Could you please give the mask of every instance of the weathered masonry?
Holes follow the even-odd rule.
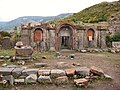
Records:
[[[54,50],[60,50],[64,49],[77,50],[85,48],[104,48],[106,47],[106,43],[105,39],[107,30],[108,32],[107,26],[91,25],[80,28],[77,27],[77,25],[74,25],[70,23],[66,22],[64,23],[62,22],[56,25],[51,25],[46,23],[42,24],[41,23],[34,25],[30,23],[29,23],[26,25],[21,25],[21,41],[22,41],[24,45],[31,45],[34,49],[35,50],[41,51]]]

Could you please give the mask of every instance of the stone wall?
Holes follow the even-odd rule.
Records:
[[[120,12],[116,13],[118,14],[112,16],[108,22],[109,24],[109,31],[113,34],[115,34],[120,33]]]
[[[115,48],[120,48],[120,42],[112,42],[112,47]]]
[[[40,25],[31,26],[31,28],[29,24],[29,26],[25,26],[25,25],[20,29],[22,29],[21,32],[21,39],[25,45],[27,41],[27,44],[33,46],[31,47],[36,47],[36,42],[34,40],[34,31],[38,28],[42,30],[42,42],[41,40],[39,50],[45,51],[50,50],[50,51],[54,51],[58,49],[58,51],[60,46],[59,39],[59,35],[61,28],[66,27],[69,31],[69,27],[72,31],[72,37],[71,35],[72,42],[70,43],[71,47],[71,49],[77,49],[75,50],[86,48],[104,48],[106,47],[105,40],[107,29],[105,29],[101,27],[102,28],[97,28],[97,26],[87,26],[83,28],[75,28],[75,25],[74,25],[67,23],[62,23],[61,25],[61,22],[58,26],[57,24],[56,27],[52,28],[43,25],[43,27],[40,23]],[[87,32],[89,29],[93,29],[94,33],[93,39],[90,43],[90,41],[88,41]],[[69,33],[71,32],[69,32],[64,33],[63,31],[61,37],[62,35],[64,36]]]

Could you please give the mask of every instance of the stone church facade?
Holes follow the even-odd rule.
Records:
[[[47,23],[41,23],[34,25],[33,25],[30,23],[29,23],[26,25],[21,24],[21,41],[22,41],[24,45],[30,45],[35,49],[33,50],[44,51],[54,50],[58,51],[64,49],[74,50],[78,50],[88,48],[105,48],[106,46],[106,40],[105,42],[106,34],[107,30],[108,32],[108,27],[106,26],[102,26],[98,24],[99,25],[91,25],[85,26],[80,28],[80,26],[78,29],[77,25],[72,24],[67,22],[62,22],[55,25],[51,25]]]

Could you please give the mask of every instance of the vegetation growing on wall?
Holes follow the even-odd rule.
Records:
[[[120,41],[120,34],[116,34],[111,37],[112,41]]]
[[[111,47],[112,46],[112,42],[115,42],[118,41],[116,42],[120,41],[120,34],[116,34],[112,35],[108,34],[107,36],[106,34],[106,43],[108,47]]]

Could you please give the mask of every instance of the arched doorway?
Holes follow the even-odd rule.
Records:
[[[41,42],[43,38],[43,34],[42,29],[38,28],[36,30],[35,28],[34,35],[34,42]]]
[[[60,28],[60,31],[58,37],[59,35],[59,49],[72,49],[72,29],[68,26],[64,26]]]
[[[75,33],[74,29],[74,25],[69,23],[61,23],[57,26],[56,31],[56,35],[55,42],[56,50],[67,49],[74,49],[74,33]]]
[[[89,47],[93,47],[94,35],[95,32],[94,31],[91,27],[89,30],[88,28],[87,34],[88,46]]]

